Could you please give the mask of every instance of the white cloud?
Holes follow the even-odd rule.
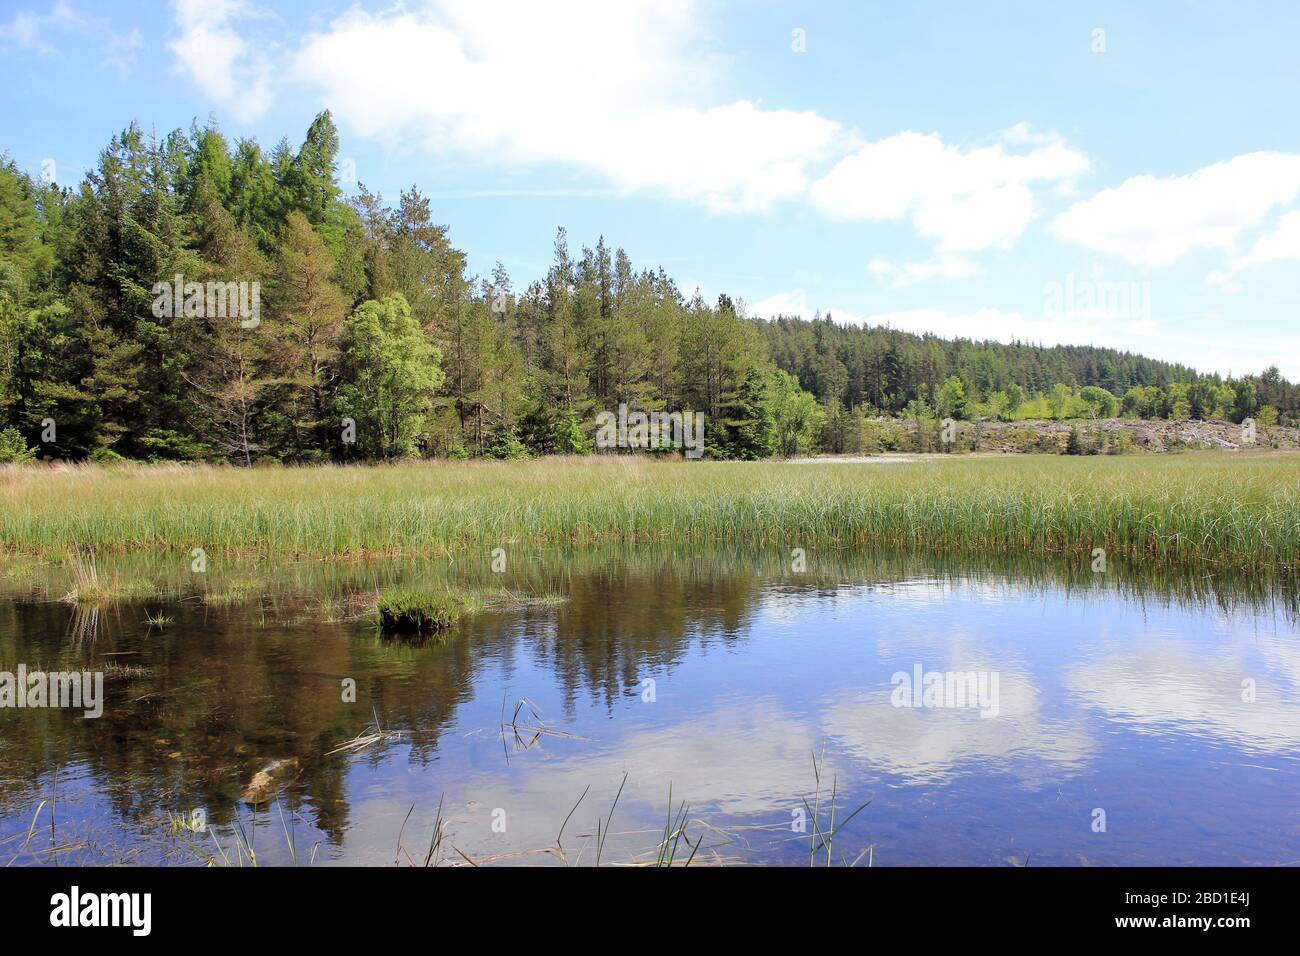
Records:
[[[909,216],[919,233],[937,240],[940,254],[971,252],[1010,244],[1024,232],[1035,213],[1034,183],[1064,185],[1088,169],[1087,158],[1053,137],[1034,134],[1022,123],[1006,134],[1006,141],[1022,145],[1031,136],[1036,137],[1037,147],[1026,153],[1008,152],[1002,144],[965,151],[944,143],[938,135],[906,131],[866,145],[840,161],[811,188],[810,199],[825,215],[836,219],[895,220]]]
[[[355,9],[308,38],[292,65],[294,77],[316,88],[344,122],[368,137],[407,142],[413,136],[434,148],[451,149],[504,164],[559,163],[595,171],[621,191],[656,190],[676,198],[700,201],[714,211],[758,210],[807,191],[809,163],[825,154],[840,134],[840,125],[811,112],[764,109],[746,100],[700,107],[694,103],[709,77],[708,59],[693,53],[694,7],[692,0],[642,0],[614,3],[579,0],[558,7],[520,0],[491,4],[439,0],[420,11],[371,14]]]
[[[1293,210],[1280,218],[1273,230],[1257,237],[1247,254],[1229,260],[1224,269],[1211,271],[1204,280],[1205,285],[1218,289],[1223,295],[1233,295],[1243,290],[1241,271],[1282,262],[1300,260],[1300,210]]]
[[[1002,137],[1005,142],[1016,144],[1042,145],[1059,143],[1063,140],[1056,132],[1034,130],[1029,123],[1022,121],[1003,131]]]
[[[891,287],[900,288],[933,278],[964,278],[980,274],[980,267],[963,256],[942,253],[930,260],[897,264],[880,258],[872,259],[868,265],[869,272],[879,280],[890,280]]]
[[[270,59],[256,50],[234,25],[239,21],[246,21],[259,15],[245,0],[174,0],[180,35],[169,43],[169,48],[179,59],[183,68],[207,96],[242,119],[251,120],[265,112],[272,102]]]
[[[1246,255],[1233,264],[1238,268],[1249,267],[1291,260],[1300,260],[1300,210],[1293,210],[1280,218],[1274,230],[1259,237]]]
[[[354,8],[300,41],[280,80],[301,83],[355,133],[399,147],[447,151],[506,167],[554,164],[595,173],[621,193],[648,191],[703,204],[712,211],[763,211],[786,199],[808,199],[832,218],[899,218],[910,215],[919,233],[939,241],[936,261],[901,267],[900,285],[935,275],[960,276],[978,271],[959,254],[1012,243],[1035,215],[1034,183],[1062,185],[1088,168],[1087,159],[1052,135],[1019,124],[1003,133],[1004,144],[964,151],[932,135],[902,132],[842,157],[849,136],[840,124],[813,111],[768,108],[746,99],[710,102],[714,59],[702,50],[695,0],[577,0],[544,6],[528,0],[431,0],[376,13]],[[258,12],[245,0],[174,0],[180,32],[171,48],[206,95],[248,119],[261,113],[270,103],[270,56],[257,54],[242,28]],[[815,181],[816,164],[841,159],[827,175]]]
[[[23,49],[32,51],[44,56],[52,53],[54,49],[47,39],[49,31],[83,27],[83,22],[65,0],[57,0],[51,6],[48,13],[42,14],[30,11],[19,11],[6,23],[0,25],[0,38],[16,45]]]
[[[143,45],[143,38],[139,28],[134,28],[128,33],[119,35],[110,32],[105,43],[103,59],[104,65],[117,73],[120,78],[125,79],[132,70],[137,56]]]
[[[1059,238],[1119,256],[1146,267],[1168,266],[1196,248],[1231,250],[1244,232],[1261,224],[1272,208],[1292,202],[1300,192],[1300,155],[1274,152],[1255,152],[1205,167],[1187,175],[1159,178],[1149,175],[1136,176],[1074,205],[1055,219],[1051,230]]]
[[[1244,287],[1230,272],[1216,271],[1209,272],[1204,281],[1206,285],[1217,289],[1225,295],[1231,295],[1240,292]]]
[[[819,311],[816,307],[810,306],[806,292],[802,289],[796,289],[790,292],[777,293],[751,305],[746,304],[746,314],[752,317],[769,318],[783,316],[813,319]],[[861,317],[845,310],[828,307],[820,310],[823,316],[830,315],[836,322],[854,324],[859,324],[863,321]]]
[[[56,0],[46,13],[19,10],[7,23],[0,23],[0,44],[11,45],[44,57],[55,53],[54,35],[73,33],[98,37],[102,40],[102,66],[115,71],[123,80],[129,74],[139,51],[143,46],[143,37],[138,27],[132,27],[127,33],[116,33],[113,28],[114,24],[93,14],[83,15],[74,10],[67,0]]]
[[[1077,323],[1026,320],[1020,313],[987,307],[964,313],[951,313],[937,309],[923,309],[905,310],[870,315],[865,320],[868,325],[888,327],[917,334],[930,333],[947,338],[964,338],[976,340],[993,340],[1002,342],[1021,341],[1048,344],[1078,341],[1082,334]]]

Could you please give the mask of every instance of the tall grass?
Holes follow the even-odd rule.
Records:
[[[182,466],[0,470],[0,548],[60,557],[72,543],[99,551],[172,550],[319,556],[446,553],[524,543],[582,544],[657,540],[730,542],[752,548],[830,547],[869,544],[928,548],[936,551],[1054,554],[1105,548],[1109,555],[1169,562],[1207,562],[1241,568],[1294,568],[1300,555],[1300,457],[1204,453],[1158,458],[969,458],[893,464],[656,462],[632,457],[545,460],[519,463],[417,463],[392,466],[232,469]]]

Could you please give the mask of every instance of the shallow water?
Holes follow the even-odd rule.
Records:
[[[833,864],[1271,864],[1300,862],[1300,623],[1289,585],[1166,573],[1157,579],[1039,564],[974,564],[921,556],[809,555],[801,573],[782,559],[658,551],[513,556],[509,575],[492,576],[485,562],[217,568],[203,581],[169,557],[99,573],[171,579],[169,598],[89,610],[58,603],[64,569],[16,565],[0,598],[0,669],[110,670],[102,718],[67,709],[0,709],[0,860],[4,863],[245,862],[248,843],[261,863],[425,863],[438,819],[445,824],[436,862],[587,863],[608,863],[654,862],[672,805],[699,862],[808,863],[817,821],[826,830],[833,787],[838,823],[870,801],[834,835]],[[389,582],[445,579],[564,593],[564,605],[483,613],[434,643],[387,641],[372,626],[358,598]],[[984,683],[984,700],[912,699],[900,707],[894,675],[974,671]],[[255,773],[273,760],[291,761],[274,803],[253,809],[239,799]],[[259,590],[232,604],[203,603],[224,573]],[[385,736],[359,749],[329,753],[375,727]],[[198,833],[173,826],[198,810],[208,826]],[[173,620],[160,629],[144,622],[161,611]],[[343,681],[356,681],[356,702],[344,701]]]

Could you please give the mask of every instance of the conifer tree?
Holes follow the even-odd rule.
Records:
[[[272,272],[269,317],[265,347],[278,391],[277,413],[273,419],[287,455],[300,461],[323,457],[334,441],[331,426],[331,391],[337,375],[338,333],[348,303],[333,281],[334,259],[303,213],[296,210],[288,215],[285,231]]]

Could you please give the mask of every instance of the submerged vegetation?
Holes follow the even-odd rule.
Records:
[[[781,551],[873,545],[968,553],[1085,554],[1104,547],[1109,557],[1290,571],[1300,557],[1300,461],[1289,455],[1198,454],[1157,458],[1093,457],[931,459],[890,464],[662,462],[630,457],[506,463],[454,462],[355,467],[220,469],[198,466],[79,468],[32,472],[20,468],[0,475],[0,548],[45,556],[64,556],[70,540],[98,552],[171,552],[187,563],[192,548],[215,554],[347,558],[387,555],[477,555],[517,545],[627,543],[658,541],[720,542]]]
[[[125,579],[117,572],[101,577],[93,553],[85,556],[74,546],[71,557],[72,586],[62,597],[62,602],[76,606],[93,606],[141,600],[156,595],[156,589],[150,582],[136,579]]]

